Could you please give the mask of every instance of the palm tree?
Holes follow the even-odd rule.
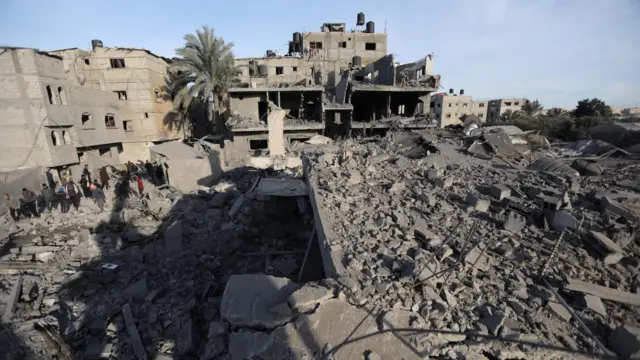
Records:
[[[196,30],[196,34],[188,34],[184,36],[185,43],[184,47],[175,49],[177,56],[170,66],[169,71],[174,78],[170,80],[170,90],[175,93],[173,106],[177,109],[189,109],[193,101],[200,101],[207,104],[207,111],[209,120],[214,122],[219,133],[222,132],[223,126],[219,116],[222,112],[219,106],[226,100],[228,87],[238,70],[234,65],[233,43],[227,43],[221,38],[215,36],[214,29],[204,25],[201,30]]]
[[[510,110],[506,110],[500,115],[500,119],[504,122],[508,122],[513,121],[519,117],[518,111],[514,111],[509,109]]]
[[[548,109],[546,115],[549,117],[553,118],[564,117],[568,116],[568,112],[565,110],[561,108],[554,108],[556,107]]]
[[[538,115],[544,108],[543,107],[538,100],[530,101],[527,100],[522,106],[521,111],[525,113],[526,115],[531,117],[534,116]]]

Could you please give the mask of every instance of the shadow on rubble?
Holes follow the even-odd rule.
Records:
[[[312,214],[303,210],[298,197],[263,197],[251,195],[260,177],[269,177],[275,174],[246,167],[224,173],[215,189],[181,194],[168,187],[150,190],[142,199],[132,192],[126,199],[114,199],[113,209],[99,216],[103,218],[90,231],[89,239],[80,243],[71,254],[74,260],[86,261],[62,282],[59,292],[59,309],[55,313],[64,342],[60,347],[69,349],[73,359],[103,358],[132,359],[168,354],[181,359],[210,359],[204,353],[225,353],[226,339],[220,352],[205,348],[211,345],[212,323],[220,319],[220,306],[227,279],[234,274],[259,273],[298,280],[298,274],[312,230]]]

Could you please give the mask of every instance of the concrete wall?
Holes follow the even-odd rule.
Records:
[[[232,111],[240,116],[256,120],[260,119],[259,118],[259,102],[262,101],[266,98],[266,95],[262,95],[254,93],[235,93],[230,95],[230,104]]]
[[[486,100],[474,100],[472,106],[471,113],[479,117],[483,122],[487,122],[488,106],[488,101]]]
[[[353,76],[360,76],[366,79],[368,74],[371,74],[371,82],[374,84],[395,86],[396,74],[394,67],[394,58],[393,53],[382,57],[373,62],[370,63],[360,70],[353,73]]]

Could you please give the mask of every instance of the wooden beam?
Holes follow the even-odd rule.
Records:
[[[578,279],[569,278],[567,284],[563,288],[570,290],[590,294],[599,297],[603,299],[626,304],[631,305],[640,306],[640,295],[632,293],[617,290],[595,284],[585,282]]]

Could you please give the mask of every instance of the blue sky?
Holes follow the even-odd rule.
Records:
[[[238,57],[261,56],[268,49],[286,50],[286,43],[295,31],[318,31],[322,22],[346,22],[348,28],[354,27],[357,12],[364,12],[368,20],[376,21],[376,31],[388,31],[388,52],[396,54],[401,62],[414,61],[429,53],[436,53],[435,71],[442,75],[443,88],[463,89],[475,98],[522,97],[537,98],[547,107],[572,107],[582,98],[600,97],[613,106],[640,106],[640,0],[459,0],[439,1],[417,0],[381,1],[376,0],[307,2],[287,0],[257,1],[199,0],[183,1],[111,0],[105,1],[53,0],[0,0],[0,45],[34,47],[44,50],[74,47],[89,48],[91,38],[101,39],[106,46],[142,47],[164,56],[173,56],[175,48],[181,45],[183,35],[206,24],[216,29],[217,35],[235,43],[234,52]]]

